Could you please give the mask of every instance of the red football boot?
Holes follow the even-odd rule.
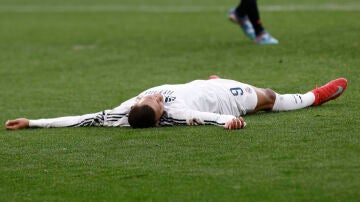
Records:
[[[330,81],[330,82],[326,84],[311,91],[315,96],[315,100],[312,106],[316,106],[321,105],[324,103],[337,98],[338,97],[344,92],[347,86],[347,80],[344,78],[338,78],[338,79]]]
[[[209,79],[219,79],[220,77],[216,75],[213,75],[209,76]]]

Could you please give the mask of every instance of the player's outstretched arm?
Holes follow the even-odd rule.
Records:
[[[246,123],[242,117],[237,117],[239,118],[235,118],[230,121],[227,122],[224,126],[225,129],[233,130],[240,129],[244,128],[246,125]]]
[[[6,129],[11,130],[15,130],[29,128],[29,120],[25,118],[17,118],[19,119],[11,120],[6,121],[5,126]]]

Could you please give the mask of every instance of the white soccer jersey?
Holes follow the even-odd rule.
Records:
[[[164,98],[164,115],[161,117],[159,126],[176,125],[202,125],[206,124],[213,125],[223,125],[234,118],[245,114],[255,108],[257,103],[257,97],[254,88],[250,85],[231,80],[223,79],[211,79],[209,80],[197,80],[184,84],[179,84],[171,85],[167,84],[151,88],[139,94],[139,96],[132,98],[124,102],[119,106],[111,110],[105,110],[101,112],[79,116],[74,116],[46,119],[30,120],[30,127],[48,127],[105,126],[129,126],[128,119],[128,113],[132,105],[134,105],[139,97],[155,94],[162,94]]]

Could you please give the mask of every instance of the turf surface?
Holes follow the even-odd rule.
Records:
[[[257,46],[247,39],[236,26],[227,21],[226,13],[237,1],[198,0],[170,1],[161,0],[137,1],[86,1],[2,0],[0,4],[0,122],[19,117],[41,118],[90,113],[112,108],[146,88],[166,83],[182,83],[216,74],[262,87],[271,87],[280,93],[305,92],[336,77],[346,77],[349,82],[348,90],[339,99],[319,107],[284,113],[262,113],[245,117],[249,126],[244,130],[228,131],[212,126],[158,128],[139,130],[124,128],[83,128],[37,129],[14,131],[0,130],[0,201],[358,201],[360,197],[360,149],[359,144],[360,56],[360,22],[360,4],[354,0],[319,0],[315,2],[306,0],[300,2],[292,0],[259,1],[263,21],[266,27],[281,43],[276,46]]]

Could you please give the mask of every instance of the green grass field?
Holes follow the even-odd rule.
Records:
[[[279,39],[280,44],[275,46],[257,46],[245,37],[237,26],[228,21],[225,13],[239,1],[195,0],[172,1],[166,0],[94,0],[88,1],[0,0],[0,122],[19,117],[34,119],[83,114],[109,109],[149,87],[166,83],[182,83],[216,74],[262,87],[270,87],[281,93],[305,92],[338,77],[347,77],[349,85],[343,96],[320,107],[281,113],[262,113],[245,117],[249,127],[243,130],[229,131],[213,126],[156,128],[137,130],[126,128],[68,128],[13,131],[0,130],[0,201],[360,201],[360,118],[360,3],[356,0],[305,0],[301,1],[289,0],[259,1],[262,21],[269,32]]]

